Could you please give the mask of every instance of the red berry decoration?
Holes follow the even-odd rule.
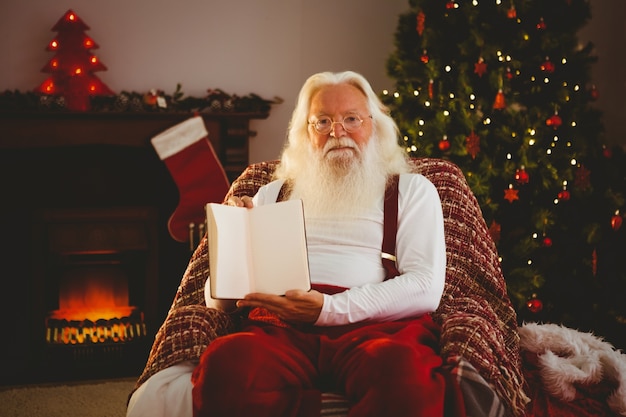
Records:
[[[553,243],[551,238],[546,236],[545,236],[542,241],[543,246],[546,247],[551,247]]]

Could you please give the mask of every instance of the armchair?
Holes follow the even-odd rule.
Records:
[[[523,415],[526,402],[520,356],[516,314],[508,297],[495,246],[489,234],[479,206],[459,168],[448,161],[421,157],[412,161],[414,171],[426,176],[438,189],[443,207],[445,235],[447,250],[447,270],[444,294],[439,308],[432,317],[442,326],[441,342],[441,354],[459,380],[465,397],[471,397],[483,407],[491,407],[513,415]],[[136,388],[157,372],[178,363],[199,358],[206,347],[214,339],[237,329],[237,319],[217,310],[205,307],[204,285],[208,276],[207,243],[204,237],[196,249],[185,272],[167,316],[157,334],[145,368],[137,382]],[[232,195],[253,195],[259,187],[270,181],[277,161],[252,164],[232,184],[225,200]],[[338,393],[327,393],[322,396],[322,408],[324,416],[344,416],[349,408],[347,401]]]

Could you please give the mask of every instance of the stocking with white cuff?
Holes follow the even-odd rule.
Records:
[[[221,202],[229,189],[229,182],[222,166],[208,138],[208,134],[201,116],[195,116],[172,127],[152,138],[151,142],[159,157],[164,162],[178,187],[179,195],[178,206],[170,217],[168,223],[168,229],[171,236],[179,242],[185,242],[190,240],[190,223],[197,225],[204,224],[205,218],[204,205],[210,202]]]

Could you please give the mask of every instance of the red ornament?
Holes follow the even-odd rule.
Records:
[[[506,102],[504,94],[501,88],[498,92],[496,95],[493,105],[493,109],[497,110],[501,110],[506,108]]]
[[[89,50],[99,48],[95,41],[83,32],[89,28],[72,10],[68,10],[56,23],[52,30],[58,32],[57,36],[48,45],[47,50],[55,52],[55,56],[41,70],[52,75],[34,90],[42,94],[62,96],[65,100],[67,109],[75,111],[88,111],[91,105],[90,100],[91,96],[115,95],[101,80],[92,73],[107,69]]]
[[[613,155],[612,153],[612,149],[606,146],[603,146],[603,148],[602,152],[604,157],[608,159],[611,159]]]
[[[420,58],[421,62],[424,62],[422,63],[427,64],[429,61],[429,57],[426,50],[424,50],[423,53]]]
[[[559,117],[557,112],[546,120],[546,125],[548,126],[552,126],[555,130],[561,126],[562,124],[562,120],[560,116]]]
[[[434,95],[434,82],[431,78],[429,81],[428,90],[428,95],[430,99],[432,99]]]
[[[611,221],[611,226],[614,231],[615,231],[619,230],[622,225],[623,221],[623,217],[619,214],[619,211],[615,211],[617,212],[612,216]]]
[[[519,191],[515,189],[514,189],[512,185],[509,185],[509,188],[504,190],[504,199],[508,201],[511,203],[516,200],[519,200]]]
[[[511,80],[513,77],[514,76],[510,68],[511,67],[507,67],[506,69],[506,73],[505,75],[507,79]]]
[[[553,244],[552,239],[550,237],[544,236],[543,240],[542,241],[542,245],[545,247],[551,247]]]
[[[451,10],[459,7],[457,3],[454,1],[448,1],[446,4],[446,9]]]
[[[422,35],[425,28],[425,14],[421,11],[417,14],[416,19],[416,30],[420,36]]]
[[[482,57],[480,57],[477,62],[474,66],[474,73],[481,77],[485,74],[487,70],[487,66]]]
[[[514,6],[512,6],[508,9],[507,13],[507,17],[510,19],[515,19],[517,16],[516,10]]]
[[[439,142],[438,146],[441,151],[445,152],[449,150],[451,146],[450,142],[447,138],[447,136],[444,136]]]
[[[558,193],[557,197],[559,201],[569,201],[571,196],[569,191],[565,189],[564,189]]]
[[[520,167],[522,168],[516,170],[515,176],[515,180],[516,180],[518,184],[525,185],[523,184],[528,184],[529,180],[529,175],[526,170],[524,166]]]
[[[540,18],[540,21],[537,23],[536,28],[539,30],[544,30],[548,27],[547,26],[543,18]]]
[[[535,296],[537,295],[533,295],[533,297],[527,301],[526,306],[530,312],[535,313],[537,313],[543,310],[543,303],[540,299]]]
[[[599,92],[596,86],[594,85],[592,85],[589,93],[592,100],[596,101],[599,97]]]
[[[476,135],[474,131],[472,131],[469,136],[466,137],[466,148],[467,152],[471,155],[472,159],[475,159],[476,155],[480,152],[480,136]]]
[[[550,61],[548,57],[546,57],[546,61],[543,62],[540,66],[541,71],[543,71],[549,73],[553,73],[555,70],[555,65]]]

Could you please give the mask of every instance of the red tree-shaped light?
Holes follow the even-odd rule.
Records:
[[[84,32],[90,28],[71,10],[68,10],[51,30],[59,33],[48,45],[47,50],[55,52],[54,56],[41,71],[52,74],[35,91],[45,94],[64,97],[67,109],[75,111],[86,111],[90,109],[90,96],[98,96],[115,95],[93,72],[102,71],[107,69],[91,51],[99,46]]]

